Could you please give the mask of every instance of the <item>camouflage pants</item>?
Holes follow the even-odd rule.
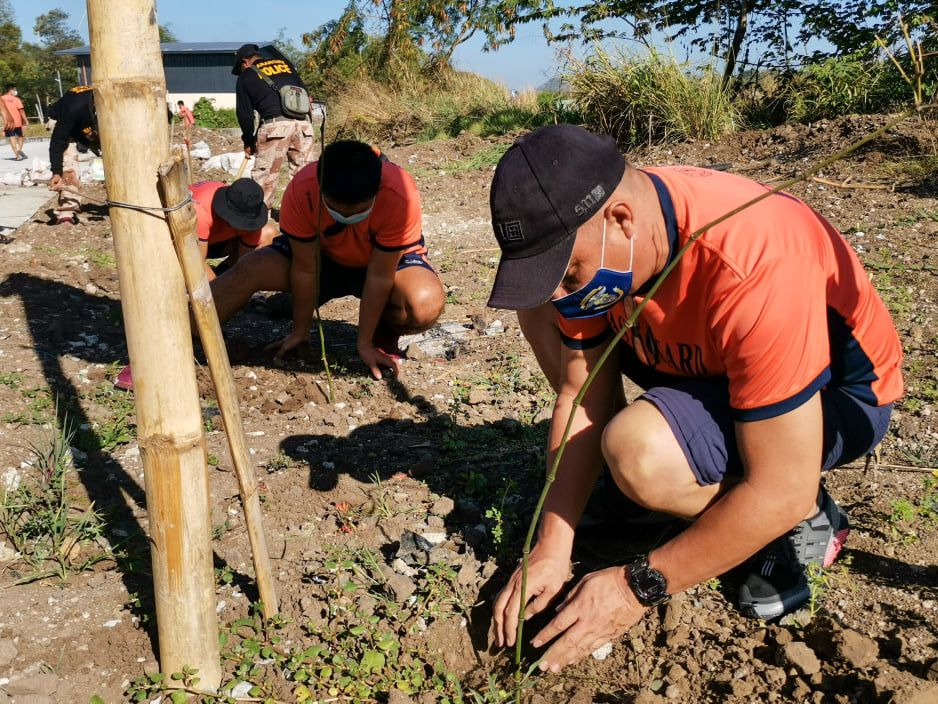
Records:
[[[314,125],[307,120],[280,120],[262,123],[258,129],[254,165],[251,176],[263,189],[265,205],[272,207],[284,159],[288,161],[289,175],[291,179],[299,169],[318,157],[318,145],[316,139]]]

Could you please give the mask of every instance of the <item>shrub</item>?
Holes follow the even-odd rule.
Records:
[[[901,100],[901,90],[904,84],[894,81],[898,77],[881,61],[864,60],[854,55],[829,58],[819,63],[809,65],[795,75],[789,88],[788,111],[791,121],[806,122],[848,114],[887,111],[890,104]]]
[[[739,115],[716,72],[708,67],[693,75],[671,57],[662,57],[653,48],[643,57],[620,49],[613,55],[596,46],[593,54],[584,61],[570,61],[562,79],[572,87],[572,97],[587,127],[614,136],[620,144],[633,146],[643,143],[658,143],[688,139],[715,140],[739,127]]]
[[[231,109],[216,109],[214,106],[214,99],[200,97],[192,107],[195,123],[201,127],[210,128],[219,128],[238,127],[238,123],[235,110]]]

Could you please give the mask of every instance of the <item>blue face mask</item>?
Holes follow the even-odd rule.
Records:
[[[369,217],[374,207],[374,199],[370,207],[363,211],[346,216],[334,210],[323,202],[323,204],[330,215],[339,223],[346,225],[351,225],[361,222]]]
[[[629,293],[632,286],[632,264],[634,248],[634,239],[630,247],[630,256],[629,271],[623,272],[603,268],[606,228],[604,220],[603,231],[603,248],[600,267],[590,281],[580,289],[561,298],[551,301],[558,312],[566,319],[580,319],[596,317],[604,314]]]

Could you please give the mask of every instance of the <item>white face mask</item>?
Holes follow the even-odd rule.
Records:
[[[18,96],[18,92],[17,90],[13,90],[12,93],[13,96]]]
[[[326,209],[331,216],[339,223],[347,225],[355,224],[361,222],[369,217],[374,207],[374,200],[371,205],[366,210],[346,216],[334,210],[324,203]]]

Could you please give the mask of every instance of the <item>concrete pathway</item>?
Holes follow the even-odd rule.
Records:
[[[27,221],[55,195],[47,189],[45,184],[30,186],[11,186],[0,184],[0,234],[8,235]],[[7,139],[2,139],[0,143],[0,174],[8,174],[22,171],[37,158],[47,165],[49,161],[49,139],[26,141],[23,149],[29,160],[15,161]]]

